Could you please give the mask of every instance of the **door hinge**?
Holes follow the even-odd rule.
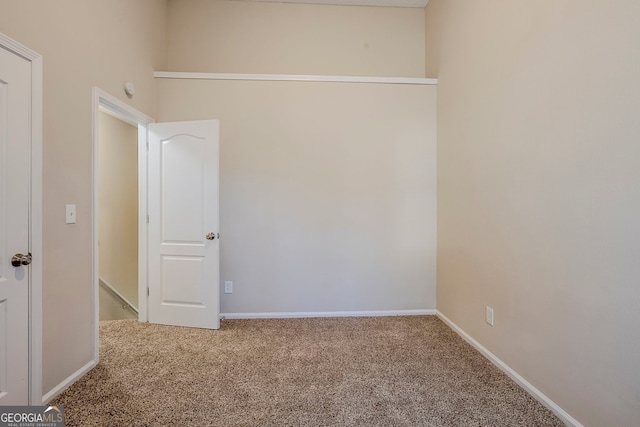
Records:
[[[149,214],[147,214],[147,224],[149,224]]]
[[[150,289],[151,288],[147,287],[147,296],[150,296]]]

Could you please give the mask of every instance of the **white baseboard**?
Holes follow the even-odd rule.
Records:
[[[63,381],[42,397],[42,405],[46,405],[52,400],[63,392],[67,389],[74,383],[97,365],[97,360],[92,360],[70,376]]]
[[[417,310],[394,310],[372,311],[348,311],[326,312],[274,312],[252,313],[221,313],[220,316],[223,319],[258,319],[281,318],[311,318],[334,317],[371,317],[394,316],[406,316],[429,315],[435,315],[437,310],[431,309],[419,309]]]
[[[447,317],[439,311],[435,311],[437,316],[457,333],[466,341],[478,350],[484,356],[505,373],[513,380],[523,388],[537,400],[550,410],[566,424],[576,427],[583,427],[583,425],[565,411],[558,405],[550,399],[505,363],[478,342]]]

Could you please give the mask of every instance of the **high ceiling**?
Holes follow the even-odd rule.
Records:
[[[376,6],[401,7],[424,8],[429,0],[247,0],[250,1],[275,2],[288,3],[304,3],[321,4],[334,5],[357,6]]]

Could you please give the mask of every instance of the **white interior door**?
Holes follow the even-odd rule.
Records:
[[[31,62],[0,47],[0,405],[26,405],[29,400],[29,316],[30,257],[29,220],[31,135],[30,131],[31,89]]]
[[[149,125],[149,277],[149,321],[153,323],[214,329],[219,329],[219,245],[218,222],[218,174],[219,122],[215,120],[189,122],[159,123]]]

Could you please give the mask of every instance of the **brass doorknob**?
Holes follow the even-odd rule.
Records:
[[[11,260],[11,264],[15,267],[26,266],[30,265],[32,261],[32,256],[30,253],[26,255],[25,255],[18,253],[13,256]]]

